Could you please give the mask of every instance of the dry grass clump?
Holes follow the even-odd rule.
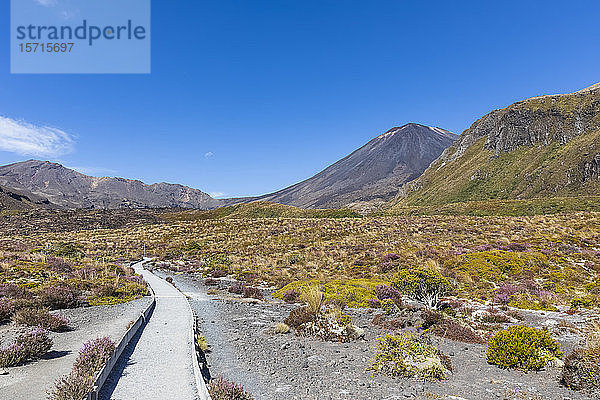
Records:
[[[565,364],[562,371],[561,382],[566,386],[573,390],[588,392],[593,397],[600,397],[600,320],[593,320],[586,327],[584,341],[581,346],[573,350],[565,359]]]
[[[196,337],[196,344],[198,347],[202,352],[206,352],[208,351],[210,347],[208,344],[208,343],[203,335],[197,334]]]
[[[315,315],[319,314],[324,304],[326,299],[325,294],[320,288],[314,286],[310,286],[307,290],[304,291],[300,299],[307,304],[307,308],[309,313]]]
[[[290,326],[284,323],[277,323],[274,329],[275,333],[282,334],[286,334],[290,332]]]

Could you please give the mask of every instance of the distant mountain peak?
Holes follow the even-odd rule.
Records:
[[[99,208],[103,209],[126,208],[170,208],[174,207],[206,209],[215,208],[221,204],[202,191],[175,184],[162,183],[149,185],[140,181],[121,178],[99,177],[91,177],[53,162],[34,160],[29,160],[0,167],[0,185],[17,190],[29,192],[47,199],[57,206],[68,208]]]
[[[395,127],[376,137],[360,148],[325,169],[311,178],[277,192],[256,198],[238,200],[245,201],[259,199],[304,208],[340,208],[350,206],[358,208],[368,207],[387,201],[396,196],[401,185],[417,177],[447,148],[453,143],[457,136],[440,128],[434,128],[415,123],[409,123],[399,127]]]
[[[392,137],[396,135],[400,135],[414,133],[429,130],[438,134],[446,136],[447,135],[456,136],[452,132],[436,127],[432,127],[425,125],[412,122],[401,126],[392,128],[377,137],[377,139],[387,138]]]

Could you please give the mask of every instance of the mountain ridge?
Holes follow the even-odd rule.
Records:
[[[99,177],[92,177],[81,173],[58,164],[47,161],[29,160],[0,167],[0,185],[19,190],[24,190],[46,198],[55,205],[65,208],[170,208],[178,207],[187,208],[209,209],[218,206],[218,202],[202,191],[177,184],[159,183],[149,185],[137,180],[121,178]]]
[[[476,121],[460,135],[457,141],[442,153],[420,177],[404,185],[391,206],[446,204],[456,202],[495,199],[525,199],[543,196],[570,196],[581,195],[592,196],[600,194],[600,182],[597,178],[600,174],[600,83],[583,90],[568,94],[539,96],[519,101],[505,108],[492,111]]]
[[[349,206],[361,207],[371,203],[382,204],[394,197],[402,184],[416,177],[458,137],[445,129],[413,123],[409,123],[388,130],[314,176],[278,191],[260,196],[224,199],[214,199],[202,191],[178,184],[164,183],[146,184],[138,180],[113,177],[95,177],[86,175],[58,164],[47,161],[32,160],[0,166],[0,185],[27,192],[46,198],[53,204],[65,208],[191,208],[203,210],[260,200],[303,208],[343,208]]]

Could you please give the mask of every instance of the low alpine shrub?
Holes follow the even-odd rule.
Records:
[[[600,353],[596,352],[591,352],[587,349],[583,348],[575,348],[565,359],[565,363],[563,367],[561,378],[561,383],[570,389],[578,391],[585,391],[600,397]]]
[[[451,319],[445,319],[436,324],[430,329],[435,335],[459,342],[468,343],[484,344],[485,340],[471,328],[456,321]]]
[[[596,320],[589,323],[586,329],[585,341],[583,345],[573,350],[566,358],[561,377],[561,382],[570,389],[589,393],[594,398],[600,398],[600,321]]]
[[[61,332],[67,330],[69,327],[69,320],[63,316],[50,314],[47,309],[37,308],[25,308],[15,312],[13,316],[13,321],[17,324],[29,326],[36,326],[55,332]]]
[[[451,371],[452,367],[450,361],[443,353],[423,339],[407,336],[395,336],[389,334],[380,339],[373,361],[368,369],[372,370],[376,372],[395,377],[417,377],[430,380],[440,380],[446,377],[447,371]]]
[[[558,342],[552,338],[546,331],[542,331],[534,328],[519,325],[515,325],[494,334],[489,340],[486,354],[488,363],[497,365],[503,368],[512,368],[525,371],[534,370],[541,370],[550,362],[562,356]]]
[[[204,281],[204,285],[209,286],[217,286],[219,281],[213,278],[206,278]]]
[[[14,299],[27,298],[31,298],[31,293],[24,287],[17,284],[11,283],[5,284],[0,284],[0,297],[6,297]]]
[[[73,370],[68,374],[58,379],[55,383],[55,388],[48,393],[48,400],[70,400],[86,398],[93,386],[94,376],[87,374],[83,374],[76,370]]]
[[[24,349],[26,359],[30,360],[39,358],[47,352],[49,351],[53,343],[52,339],[50,339],[46,330],[41,328],[37,328],[18,336],[15,343]]]
[[[21,364],[26,361],[25,352],[23,348],[15,343],[13,343],[5,348],[0,349],[0,368],[4,368],[16,366]]]
[[[368,299],[367,298],[366,303],[369,308],[379,308],[381,307],[381,303],[380,300],[376,299]]]
[[[217,269],[212,271],[211,276],[214,278],[219,278],[227,276],[227,272],[219,269]]]
[[[80,351],[78,357],[75,362],[74,367],[76,369],[84,371],[99,371],[103,366],[115,350],[115,344],[110,338],[106,337],[102,338],[99,338],[86,342]]]
[[[395,300],[393,301],[401,300],[402,294],[398,290],[393,287],[386,285],[379,285],[374,288],[374,292],[376,296],[379,300],[390,299]]]
[[[315,318],[315,314],[310,311],[307,307],[301,307],[295,309],[291,311],[289,315],[284,321],[284,323],[293,328],[297,328],[306,323],[313,321]]]
[[[114,351],[115,345],[109,337],[95,339],[85,343],[78,356],[70,373],[58,379],[55,383],[55,387],[49,393],[48,399],[52,400],[65,400],[82,399],[91,391],[93,384],[95,374],[103,367]]]
[[[452,287],[449,280],[436,271],[425,268],[413,268],[399,272],[393,280],[392,286],[410,298],[423,304],[432,309],[437,309],[443,296],[450,294]]]
[[[258,288],[254,287],[245,287],[243,293],[243,297],[250,298],[259,299],[259,300],[263,299],[262,291]]]
[[[245,286],[244,282],[238,281],[237,281],[230,286],[228,290],[230,293],[239,294],[243,294],[244,292]]]
[[[208,388],[210,396],[212,400],[254,400],[254,397],[243,389],[243,387],[227,380],[222,377],[218,377],[215,379],[211,380]]]
[[[299,302],[301,293],[298,289],[291,289],[286,291],[283,295],[283,300],[288,303],[294,303]]]
[[[50,286],[45,288],[38,294],[41,304],[45,307],[47,307],[53,310],[60,309],[65,309],[77,307],[79,298],[79,293],[71,287],[65,286]]]
[[[0,349],[0,367],[3,368],[17,366],[27,361],[37,359],[49,351],[53,343],[49,337],[47,331],[37,328],[18,336],[14,343],[5,348]]]
[[[0,322],[2,322],[10,319],[14,311],[13,301],[9,298],[0,298]]]

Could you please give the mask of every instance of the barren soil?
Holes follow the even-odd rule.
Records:
[[[439,338],[434,339],[436,345],[451,358],[454,368],[452,375],[442,382],[425,382],[415,379],[404,379],[375,375],[367,370],[378,339],[387,332],[372,325],[371,321],[379,311],[359,309],[346,309],[354,323],[366,330],[365,340],[349,343],[330,343],[288,334],[274,334],[273,326],[284,319],[295,306],[269,298],[263,302],[253,302],[228,293],[224,281],[217,295],[207,295],[207,288],[199,277],[169,274],[179,289],[188,295],[190,303],[198,316],[201,329],[211,347],[206,357],[212,377],[221,375],[242,385],[259,400],[320,399],[404,399],[409,398],[430,399],[434,398],[447,399],[565,399],[582,400],[591,398],[563,387],[559,383],[560,368],[549,368],[543,371],[526,373],[501,369],[485,361],[485,345],[466,344]],[[559,315],[555,313],[533,313],[526,313],[525,323],[535,326],[556,325]],[[576,336],[565,333],[558,338],[564,350],[568,351],[578,341]],[[573,324],[583,324],[585,316],[567,316]]]

